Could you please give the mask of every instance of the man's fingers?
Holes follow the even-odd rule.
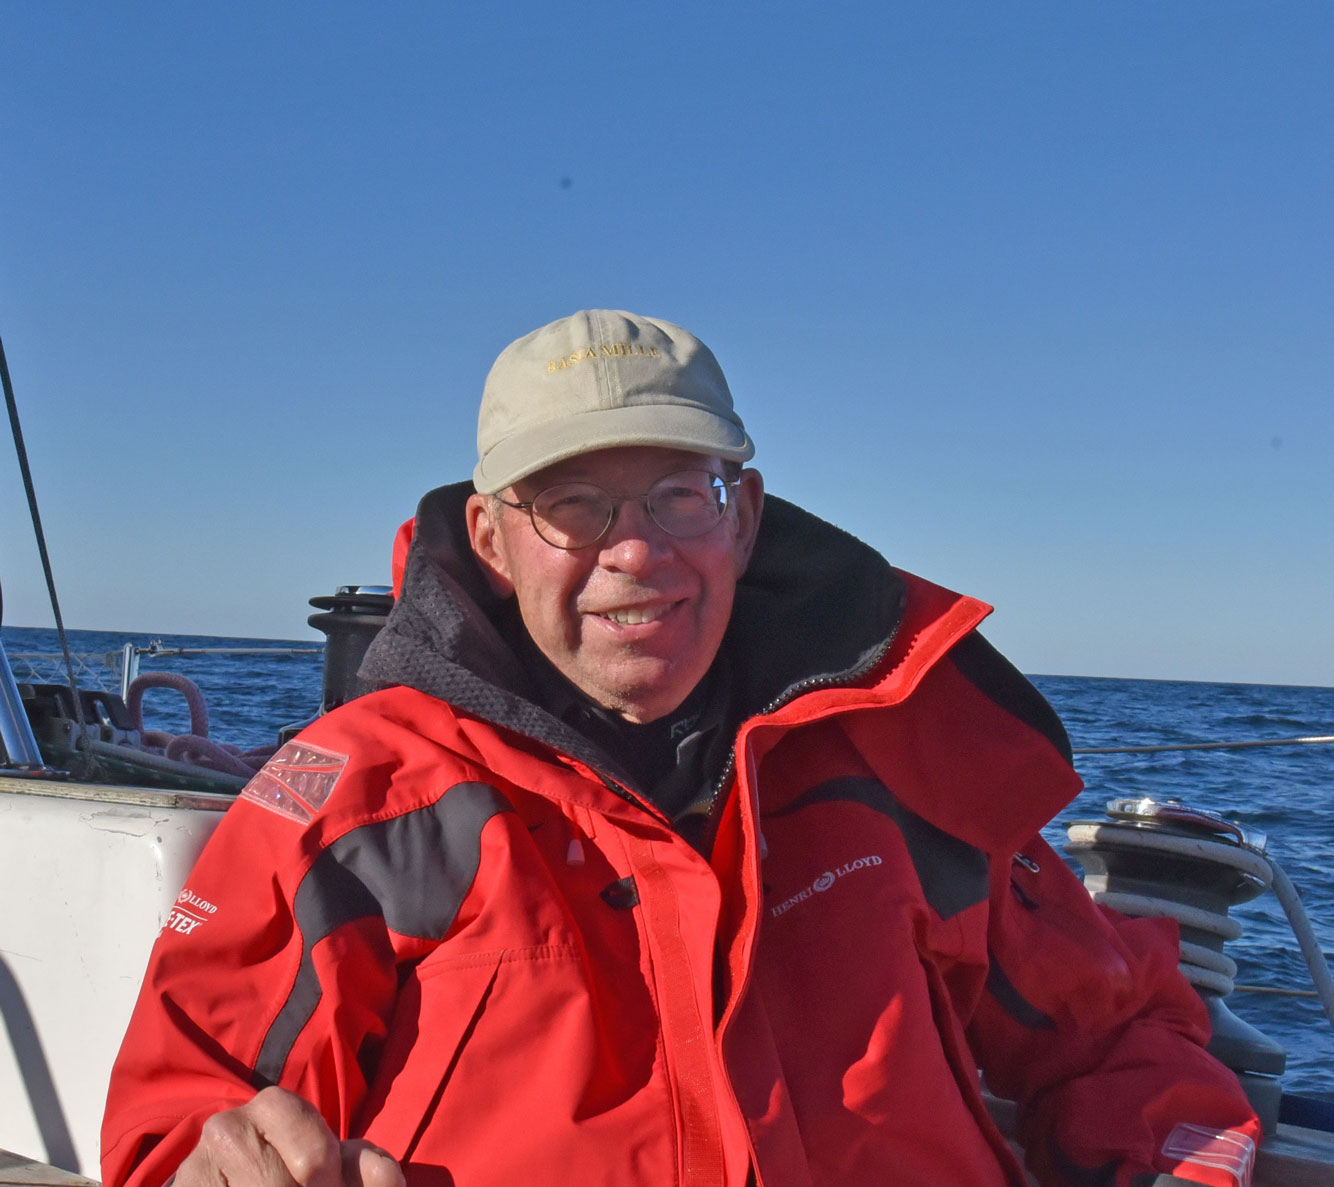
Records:
[[[335,1137],[316,1109],[297,1095],[278,1088],[266,1088],[244,1105],[215,1114],[204,1123],[197,1146],[180,1165],[173,1187],[343,1187],[341,1151]]]
[[[292,1181],[302,1187],[341,1187],[342,1171],[340,1151],[337,1139],[317,1109],[302,1097],[277,1087],[270,1087],[261,1091],[244,1107],[265,1141],[280,1157]]]
[[[342,1142],[343,1187],[405,1187],[405,1179],[399,1163],[383,1150],[362,1139],[353,1139]]]
[[[217,1113],[204,1123],[199,1140],[194,1149],[181,1164],[174,1179],[174,1187],[240,1187],[244,1184],[250,1187],[297,1187],[280,1156],[264,1139],[254,1124],[240,1108]]]
[[[400,1165],[382,1149],[361,1138],[340,1143],[314,1106],[291,1092],[274,1087],[262,1090],[246,1104],[214,1115],[205,1122],[197,1146],[180,1165],[173,1187],[406,1187]]]

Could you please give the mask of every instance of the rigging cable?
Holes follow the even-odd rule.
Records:
[[[72,698],[75,718],[81,728],[85,724],[82,706],[74,672],[73,663],[60,609],[28,459],[18,415],[17,406],[2,340],[0,340],[0,379],[2,383],[14,442],[28,502],[36,539],[62,652],[64,656]]]

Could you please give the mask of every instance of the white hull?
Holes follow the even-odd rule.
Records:
[[[95,1178],[99,1172],[98,1138],[110,1069],[129,1019],[150,950],[198,853],[233,797],[214,794],[81,786],[0,777],[0,952],[0,1146]]]

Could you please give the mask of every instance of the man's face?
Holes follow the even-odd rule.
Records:
[[[703,535],[685,539],[669,536],[649,518],[642,502],[624,502],[611,528],[597,544],[572,552],[553,547],[538,536],[527,513],[476,494],[468,502],[468,525],[472,546],[498,592],[515,595],[526,628],[541,651],[563,675],[594,701],[636,722],[652,721],[676,709],[701,679],[715,657],[730,617],[736,583],[744,570],[754,542],[762,500],[762,481],[757,471],[746,471],[721,522]],[[558,463],[516,483],[502,497],[523,502],[557,482],[588,481],[616,493],[641,494],[666,475],[692,468],[723,474],[720,460],[658,447],[629,447],[597,451]]]

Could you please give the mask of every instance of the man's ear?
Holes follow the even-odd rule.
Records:
[[[737,516],[737,556],[736,575],[739,579],[748,565],[756,540],[763,508],[764,490],[762,475],[758,470],[746,469],[741,472],[739,485],[735,493]]]
[[[492,590],[503,599],[513,595],[514,588],[502,533],[497,518],[498,507],[494,505],[491,497],[475,493],[468,498],[465,509],[466,522],[470,545]]]

